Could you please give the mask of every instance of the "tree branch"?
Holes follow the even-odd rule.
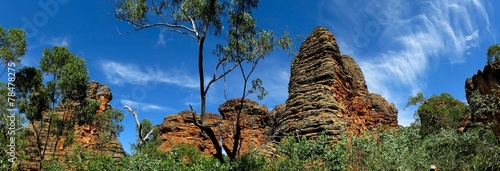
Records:
[[[137,113],[130,107],[131,106],[126,105],[123,107],[126,109],[134,115],[135,123],[136,121],[136,126],[138,129],[138,138],[140,142],[138,143],[140,144],[145,143],[145,139],[148,137],[143,138],[142,135],[142,126],[139,121]],[[153,128],[148,134],[147,136],[149,136],[149,135],[153,130]]]
[[[213,79],[208,83],[206,89],[205,87],[205,92],[207,92],[211,84],[212,84],[218,80],[224,77],[229,73],[235,69],[238,65],[241,65],[242,61],[239,61],[233,65],[230,69],[226,71],[222,74],[218,76],[217,77],[214,73]],[[220,61],[219,63],[221,63]]]

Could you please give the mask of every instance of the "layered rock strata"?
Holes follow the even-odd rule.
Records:
[[[73,159],[73,153],[77,147],[84,151],[93,152],[100,154],[110,155],[116,159],[123,157],[125,153],[120,142],[116,136],[112,134],[106,134],[96,127],[88,124],[83,125],[75,124],[72,130],[57,130],[58,128],[54,125],[51,126],[51,130],[49,131],[48,126],[50,122],[50,117],[49,112],[44,112],[42,119],[34,121],[28,124],[26,128],[28,132],[27,140],[28,144],[25,151],[29,158],[20,165],[25,170],[38,170],[39,162],[41,159],[37,142],[38,142],[36,134],[38,131],[38,137],[42,147],[46,146],[43,160],[48,161],[58,161],[62,166]],[[100,105],[96,110],[96,115],[101,114],[112,107],[108,104],[112,99],[112,94],[108,86],[92,81],[89,85],[89,90],[87,93],[87,97],[99,101]],[[72,116],[72,112],[60,106],[55,109],[56,111],[54,117],[60,118],[67,118]],[[73,133],[68,137],[65,133],[57,137],[57,132],[61,132],[63,131],[69,131]],[[104,138],[106,139],[105,141],[101,140]]]
[[[275,131],[275,136],[280,137],[288,134],[305,136],[310,137],[324,131],[335,140],[340,139],[340,134],[347,132],[348,134],[355,135],[359,134],[363,130],[374,128],[380,124],[395,128],[398,126],[397,121],[397,110],[393,104],[389,104],[384,98],[377,94],[369,93],[362,71],[352,57],[345,55],[341,55],[334,36],[326,29],[318,26],[303,43],[297,56],[293,59],[291,67],[291,75],[289,85],[289,96],[286,102],[285,114],[276,119],[278,127]]]

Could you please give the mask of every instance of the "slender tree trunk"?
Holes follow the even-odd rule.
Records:
[[[203,49],[205,37],[203,36],[202,36],[199,41],[198,65],[200,84],[199,83],[200,88],[201,108],[201,125],[196,124],[199,128],[209,136],[216,150],[215,158],[216,157],[221,163],[225,163],[224,158],[222,154],[222,149],[219,143],[219,140],[213,131],[210,127],[206,125],[206,92],[204,88],[204,80],[203,59]],[[194,122],[196,123],[199,121],[197,121],[195,116],[193,116]]]
[[[203,60],[203,49],[205,37],[201,37],[199,41],[199,48],[198,61],[199,79],[200,80],[199,84],[201,103],[201,125],[204,126],[206,125],[206,120],[205,122],[206,116],[205,117],[206,104],[206,93],[204,89],[204,79]]]

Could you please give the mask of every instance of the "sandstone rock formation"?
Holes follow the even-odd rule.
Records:
[[[40,141],[43,147],[47,141],[47,148],[43,160],[50,161],[56,160],[63,165],[67,162],[66,159],[71,160],[76,146],[80,146],[82,151],[92,151],[101,154],[107,154],[112,155],[113,158],[118,159],[124,156],[125,153],[119,140],[113,135],[102,133],[97,127],[90,125],[82,125],[74,124],[73,130],[64,130],[73,132],[68,138],[65,133],[57,137],[56,132],[61,132],[53,125],[49,133],[48,124],[50,120],[50,114],[49,116],[46,111],[42,119],[29,124],[26,129],[30,134],[27,138],[28,144],[25,150],[29,158],[20,165],[25,170],[38,170],[38,164],[41,159],[37,153],[38,149],[36,134],[36,132],[39,132]],[[98,100],[101,102],[100,107],[96,110],[96,114],[101,113],[110,108],[108,102],[110,102],[112,97],[110,89],[105,85],[92,81],[89,85],[90,88],[86,95],[92,99]],[[63,118],[63,116],[67,118],[72,115],[72,112],[67,110],[62,107],[57,107],[55,117]],[[107,140],[103,141],[102,139],[105,135]]]
[[[397,110],[394,105],[389,103],[379,95],[368,92],[362,71],[355,61],[349,56],[345,55],[341,55],[334,36],[326,28],[318,27],[311,34],[303,43],[298,54],[293,60],[291,68],[291,74],[289,86],[289,96],[286,102],[285,114],[277,119],[278,128],[275,131],[275,136],[279,137],[287,134],[300,135],[304,135],[308,137],[314,136],[323,131],[332,136],[333,141],[340,139],[340,134],[346,132],[352,135],[358,134],[363,130],[377,127],[379,123],[391,127],[397,127]]]
[[[483,71],[479,71],[470,78],[467,79],[465,85],[466,97],[469,102],[471,102],[471,97],[474,92],[477,91],[482,95],[496,95],[498,98],[500,95],[500,80],[500,61],[487,64],[484,68]],[[470,117],[470,119],[474,119],[476,123],[477,122],[490,122],[494,123],[493,130],[497,136],[500,136],[500,116],[497,114],[488,113],[490,114],[486,114],[486,118],[483,116],[474,116],[474,118]],[[465,122],[460,125],[466,125],[467,122]]]
[[[196,126],[193,121],[193,115],[192,111],[185,110],[179,113],[167,116],[161,124],[157,126],[159,129],[159,137],[161,138],[162,142],[158,149],[164,152],[170,151],[173,146],[181,144],[190,144],[194,145],[196,149],[207,155],[212,155],[216,154],[216,150],[213,145],[209,137]],[[211,113],[207,113],[206,117],[207,121],[206,124],[210,126],[216,135],[220,135],[219,131],[222,118],[219,115]],[[200,115],[196,115],[197,119],[199,120]]]
[[[220,115],[209,113],[207,113],[207,124],[211,127],[215,134],[220,136],[223,142],[222,146],[228,155],[233,150],[234,140],[233,138],[236,132],[236,121],[238,112],[241,112],[240,117],[241,137],[239,145],[240,148],[237,154],[240,155],[246,154],[250,152],[255,148],[261,145],[264,141],[264,128],[266,125],[265,117],[268,112],[266,106],[260,106],[257,102],[247,99],[243,99],[243,110],[241,110],[241,99],[230,99],[219,107]],[[162,151],[169,151],[173,146],[181,144],[192,144],[199,150],[205,154],[210,155],[214,155],[216,152],[209,137],[204,133],[193,123],[192,112],[190,111],[183,111],[178,114],[169,115],[164,120],[162,124],[158,125],[160,137],[162,142],[159,148]],[[196,115],[197,119],[201,116]]]
[[[231,99],[226,102],[219,107],[219,111],[223,118],[223,123],[221,126],[221,135],[223,143],[223,147],[228,155],[233,151],[234,145],[234,138],[233,138],[236,133],[236,129],[237,117],[239,113],[240,118],[239,125],[241,129],[241,138],[239,144],[239,149],[237,155],[243,155],[248,153],[252,151],[263,143],[265,138],[264,129],[266,125],[265,118],[268,112],[267,107],[263,106],[259,106],[257,102],[247,99],[235,98],[237,99]]]
[[[278,127],[278,120],[276,119],[283,117],[285,113],[286,104],[282,104],[275,106],[271,112],[267,115],[266,115],[265,119],[267,122],[265,126],[264,133],[266,136],[266,142],[271,142],[276,140],[274,136],[276,134],[276,130]]]
[[[109,104],[113,97],[110,89],[107,85],[101,84],[100,84],[94,80],[89,84],[89,90],[87,93],[89,98],[92,99],[99,100],[100,102],[99,109],[98,107],[97,113],[101,113],[108,109],[112,107]]]
[[[219,130],[226,152],[233,150],[233,137],[235,132],[237,113],[241,111],[240,122],[242,131],[239,155],[246,154],[255,148],[256,152],[269,156],[273,156],[275,149],[275,144],[288,134],[311,137],[325,131],[332,136],[332,140],[340,140],[340,134],[345,133],[352,135],[359,135],[363,130],[375,128],[380,124],[386,127],[397,128],[397,110],[394,105],[389,103],[380,95],[369,92],[361,69],[352,58],[346,55],[340,55],[334,36],[325,28],[317,27],[302,45],[299,54],[294,58],[291,68],[291,76],[289,86],[289,97],[285,104],[278,105],[270,113],[265,106],[260,106],[253,101],[244,98],[244,106],[242,111],[240,99],[232,99],[223,104],[219,109],[223,120],[213,120],[214,131]],[[206,154],[215,154],[215,149],[205,149],[213,148],[208,138],[204,138],[199,129],[192,123],[192,119],[185,119],[187,115],[181,112],[181,114],[168,116],[160,127],[161,136],[164,142],[160,148],[166,150],[178,142],[194,144]],[[200,147],[201,143],[210,147]],[[214,114],[213,118],[219,117]]]

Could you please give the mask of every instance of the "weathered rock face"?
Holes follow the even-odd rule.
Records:
[[[253,151],[269,156],[274,154],[276,143],[287,134],[302,135],[309,137],[315,136],[324,130],[335,140],[340,139],[340,134],[345,133],[352,135],[360,134],[363,130],[377,127],[381,124],[387,127],[397,128],[397,110],[393,104],[389,104],[384,98],[377,94],[370,93],[367,88],[363,74],[360,68],[352,58],[346,55],[340,55],[334,36],[326,29],[317,27],[302,45],[299,53],[292,63],[289,87],[289,97],[285,104],[276,106],[271,112],[267,112],[267,108],[260,106],[255,102],[245,99],[243,110],[241,110],[241,99],[232,99],[220,106],[219,110],[223,118],[219,128],[226,152],[233,150],[233,138],[236,126],[237,113],[241,112],[240,120],[241,134],[240,155]],[[178,115],[168,116],[160,127],[163,132],[161,136],[164,137],[164,148],[170,148],[173,143],[166,142],[169,137],[178,141],[197,145],[204,144],[211,147],[211,142],[207,139],[200,139],[200,131],[190,120],[180,119]],[[216,150],[210,149],[208,154],[214,154]],[[202,148],[198,148],[202,151],[207,151]]]
[[[240,98],[229,100],[223,104],[219,107],[219,111],[223,117],[223,123],[221,126],[221,135],[223,142],[223,147],[228,155],[233,151],[234,147],[234,136],[236,133],[236,127],[238,115],[239,113],[239,125],[241,129],[241,138],[239,144],[240,149],[238,150],[237,155],[243,155],[248,153],[252,151],[259,146],[264,143],[265,136],[264,133],[264,128],[266,127],[266,123],[265,118],[268,112],[267,107],[261,106],[256,102],[248,99],[241,100]]]
[[[94,80],[89,84],[89,90],[87,93],[89,98],[97,100],[101,101],[100,102],[99,109],[98,107],[97,113],[101,113],[105,111],[107,109],[112,107],[109,104],[113,97],[111,91],[109,87],[103,84],[100,84]]]
[[[303,43],[298,54],[293,60],[291,68],[291,76],[289,86],[289,97],[286,102],[285,114],[277,119],[278,128],[274,131],[277,137],[289,134],[300,135],[304,135],[308,137],[314,136],[323,131],[332,136],[332,139],[340,139],[340,134],[347,131],[350,134],[358,134],[363,130],[377,127],[379,123],[392,127],[397,127],[397,110],[394,105],[389,103],[379,95],[368,92],[362,71],[352,58],[346,55],[341,55],[334,36],[325,28],[317,27]]]
[[[29,143],[25,149],[29,159],[20,164],[23,170],[38,170],[38,164],[41,158],[36,152],[38,149],[37,138],[35,129],[38,131],[41,144],[44,147],[47,141],[47,146],[43,160],[50,161],[56,160],[63,165],[67,162],[66,159],[71,160],[76,146],[80,146],[82,151],[92,151],[98,154],[106,154],[111,155],[116,159],[122,158],[125,154],[121,144],[115,135],[104,133],[95,126],[87,125],[82,125],[74,124],[73,130],[64,130],[67,131],[74,132],[68,137],[66,133],[57,137],[56,132],[60,132],[55,125],[51,125],[51,131],[48,130],[50,115],[45,112],[42,119],[29,124],[26,129],[31,134],[27,138]],[[89,85],[90,88],[87,95],[91,99],[99,100],[101,103],[100,107],[96,110],[96,114],[101,113],[110,108],[108,102],[110,102],[112,97],[110,89],[105,85],[92,81]],[[66,117],[67,118],[72,115],[71,111],[66,110],[61,107],[57,107],[55,117],[62,118]]]
[[[471,97],[474,92],[477,91],[482,95],[495,95],[495,92],[497,92],[500,92],[500,61],[495,61],[497,62],[490,63],[485,66],[483,71],[479,71],[470,78],[467,79],[465,85],[466,97],[469,102],[471,102]],[[484,116],[475,116],[475,122],[490,122],[495,121],[493,126],[493,130],[497,136],[500,136],[500,118],[498,114],[495,115],[490,113],[486,115],[486,119]],[[464,121],[461,125],[466,125],[468,121]],[[500,96],[500,94],[498,93],[495,96]]]
[[[282,104],[275,106],[272,111],[267,114],[269,115],[266,115],[265,119],[267,122],[265,126],[264,133],[266,136],[266,142],[270,142],[275,140],[275,139],[274,135],[276,134],[276,130],[278,127],[278,118],[280,118],[284,116],[285,112],[286,104]]]
[[[208,155],[212,155],[216,154],[216,150],[207,134],[203,132],[194,124],[193,119],[192,111],[186,111],[181,112],[177,114],[170,115],[164,118],[162,124],[158,125],[159,131],[159,137],[161,138],[162,142],[158,149],[164,152],[170,151],[173,146],[181,144],[192,144],[199,150],[203,153]],[[211,127],[215,134],[216,135],[220,135],[219,128],[222,122],[222,118],[217,114],[207,113],[206,116],[207,121],[206,124]],[[196,115],[197,119],[200,120],[200,116]]]
[[[260,106],[257,102],[246,99],[243,100],[243,109],[241,106],[241,99],[230,99],[219,107],[219,111],[222,115],[207,113],[207,124],[211,127],[215,134],[221,137],[223,142],[222,146],[229,155],[233,150],[234,142],[233,138],[236,132],[236,124],[238,113],[241,111],[239,125],[241,129],[241,138],[238,146],[241,147],[240,148],[236,155],[243,155],[248,153],[259,146],[264,142],[264,129],[266,125],[265,117],[268,113],[266,106]],[[159,127],[159,135],[163,141],[159,148],[161,151],[169,151],[174,146],[180,144],[192,144],[199,150],[205,154],[210,155],[214,155],[216,152],[209,137],[204,133],[193,123],[192,112],[190,111],[183,111],[182,113],[167,116]],[[201,116],[196,115],[197,119]]]

